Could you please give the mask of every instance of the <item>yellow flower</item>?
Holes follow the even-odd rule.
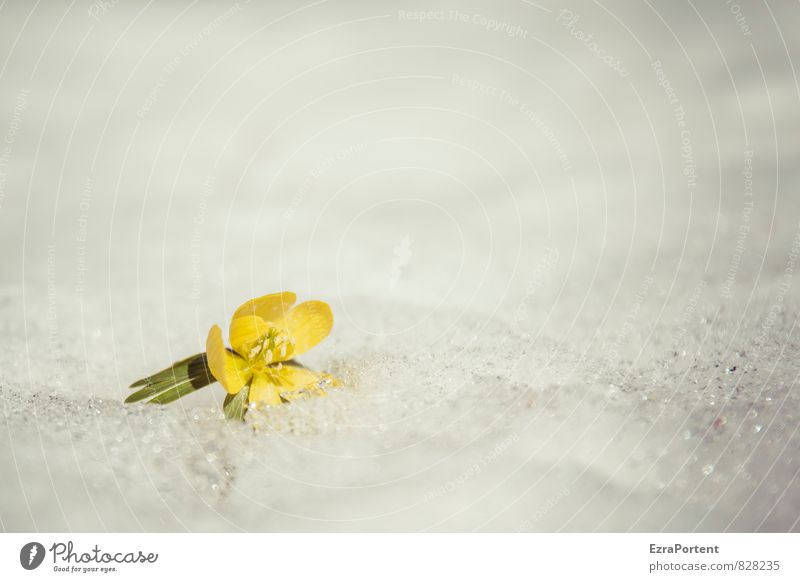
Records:
[[[333,324],[332,311],[327,303],[320,301],[308,301],[295,306],[296,296],[293,292],[281,292],[250,300],[239,307],[234,314],[230,325],[229,334],[232,350],[226,349],[220,327],[215,325],[209,330],[206,346],[208,366],[213,375],[232,396],[247,388],[247,401],[276,405],[300,396],[311,394],[324,394],[323,384],[339,384],[326,374],[318,374],[294,363],[291,359],[308,351],[328,336]]]

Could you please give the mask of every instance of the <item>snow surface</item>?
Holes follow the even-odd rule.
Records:
[[[22,1],[4,3],[0,20],[0,156],[0,271],[1,528],[6,531],[348,531],[352,530],[515,531],[800,531],[798,340],[800,90],[796,74],[800,7],[795,3],[741,4],[742,22],[725,2],[572,3],[573,21],[545,2],[442,3],[426,21],[410,14],[418,5],[397,3],[160,3],[143,8],[127,3],[44,9]],[[302,361],[342,377],[346,385],[329,396],[252,414],[243,426],[221,418],[223,391],[217,384],[165,408],[122,404],[131,382],[203,349],[208,327],[225,323],[240,302],[279,289],[330,302],[337,318],[332,336]],[[627,77],[602,62],[599,51],[625,66]]]

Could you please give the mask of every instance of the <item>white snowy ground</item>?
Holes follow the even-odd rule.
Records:
[[[580,531],[607,530],[800,531],[798,339],[800,89],[798,82],[800,4],[665,1],[616,3],[441,2],[421,21],[418,3],[324,1],[306,4],[197,2],[42,5],[10,0],[0,12],[0,244],[0,401],[0,528],[7,531],[425,530]],[[224,421],[218,411],[224,392],[217,384],[165,408],[123,405],[130,382],[203,349],[206,332],[248,298],[280,290],[330,302],[336,316],[334,332],[303,361],[344,377],[346,386],[327,397],[253,415],[245,425]]]

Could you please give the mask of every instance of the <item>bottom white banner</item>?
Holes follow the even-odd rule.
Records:
[[[358,581],[431,580],[519,580],[550,579],[675,580],[800,580],[797,554],[799,537],[795,534],[325,534],[103,534],[15,533],[0,535],[0,580],[166,580],[189,576],[230,581],[239,576],[288,581],[313,579]]]

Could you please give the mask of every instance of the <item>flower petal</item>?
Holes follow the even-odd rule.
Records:
[[[269,326],[261,317],[253,315],[243,315],[232,320],[229,333],[231,346],[238,354],[247,360],[250,359],[250,351],[255,345],[260,343],[263,338],[269,331]]]
[[[283,364],[279,370],[273,368],[277,380],[283,390],[287,389],[291,390],[304,388],[312,385],[316,385],[320,379],[320,375],[308,369],[296,366]]]
[[[267,404],[273,406],[280,405],[282,402],[278,386],[271,381],[271,375],[261,373],[254,376],[250,389],[249,398],[251,402],[258,402]]]
[[[282,319],[296,301],[296,295],[292,292],[282,292],[267,295],[247,301],[240,306],[233,315],[232,320],[236,319],[243,316],[257,316],[268,322]]]
[[[209,369],[214,376],[230,394],[236,394],[250,381],[252,374],[246,362],[240,356],[230,353],[224,345],[221,328],[215,324],[209,331],[207,338],[206,351]]]
[[[320,374],[304,368],[284,364],[281,369],[276,371],[280,385],[279,389],[282,397],[288,401],[316,396],[325,396],[325,391],[322,384],[334,386],[340,385],[339,381],[335,381],[327,374]]]
[[[329,335],[333,325],[333,316],[330,306],[322,301],[307,301],[296,306],[287,313],[283,322],[279,324],[287,330],[294,341],[294,349],[291,353],[291,357],[304,353],[319,343]]]

